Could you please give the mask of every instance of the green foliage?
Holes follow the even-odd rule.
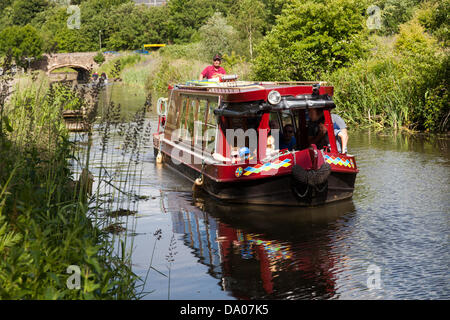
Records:
[[[116,58],[114,58],[103,64],[103,65],[96,71],[100,73],[105,72],[109,76],[115,77],[119,77],[121,72],[128,67],[132,66],[142,61],[143,57],[139,54],[130,54],[124,53],[126,54],[122,54]]]
[[[400,31],[395,43],[395,49],[406,54],[410,54],[414,55],[426,53],[431,54],[436,48],[436,40],[425,33],[424,28],[420,24],[415,21],[411,21],[404,24],[399,27]]]
[[[200,41],[186,44],[178,44],[170,45],[160,49],[159,51],[161,55],[175,59],[187,59],[198,60],[206,62],[210,62],[212,57],[203,52],[204,47]]]
[[[0,32],[0,54],[5,54],[10,53],[14,57],[16,64],[24,68],[28,68],[28,62],[25,58],[31,58],[40,59],[42,52],[43,42],[36,29],[30,25],[27,25],[22,27],[16,26],[9,27]]]
[[[55,83],[51,85],[49,94],[46,99],[46,103],[50,104],[50,108],[58,109],[63,110],[81,110],[85,106],[82,97],[74,90],[73,90],[71,86],[63,83]]]
[[[424,128],[428,131],[448,132],[450,128],[450,100],[448,83],[444,83],[440,85],[427,91],[425,95],[425,103],[423,113],[424,122],[423,123]],[[447,65],[446,69],[448,73],[449,68],[448,64],[449,62],[447,57]],[[447,74],[447,80],[450,75]]]
[[[134,291],[136,277],[132,272],[124,257],[113,255],[107,233],[101,231],[94,219],[90,220],[88,203],[77,197],[78,191],[71,178],[68,162],[68,158],[73,158],[73,145],[70,141],[61,117],[61,110],[67,105],[75,102],[66,100],[76,98],[69,89],[58,85],[49,90],[46,86],[32,79],[32,86],[18,89],[7,110],[9,129],[0,136],[0,208],[0,299],[12,300],[29,299],[126,299],[135,298]],[[69,265],[78,265],[81,270],[81,290],[70,290],[66,283],[70,275],[66,270]]]
[[[432,0],[424,3],[415,13],[415,17],[420,24],[430,33],[435,36],[437,40],[441,42],[444,47],[448,47],[450,44],[450,20],[448,16],[450,11],[450,0],[444,0],[440,1],[436,0]]]
[[[3,13],[3,10],[7,8],[9,6],[10,6],[13,0],[4,0],[0,2],[0,9]]]
[[[105,60],[105,58],[102,52],[98,52],[94,57],[93,59],[97,64],[101,65]]]
[[[187,43],[195,33],[216,11],[224,8],[224,4],[219,1],[211,0],[170,0],[167,5],[169,10],[168,21],[168,30],[169,38],[172,43]]]
[[[230,55],[226,54],[223,55],[222,60],[223,60],[222,67],[224,67],[227,71],[227,69],[231,69],[235,67],[236,65],[244,63],[245,59],[241,56],[237,55],[235,51],[233,50]]]
[[[254,63],[256,78],[262,80],[316,80],[324,72],[329,72],[345,66],[362,55],[364,51],[363,42],[366,38],[364,18],[361,14],[362,10],[361,2],[353,0],[309,1],[298,1],[284,8],[282,15],[278,18],[276,24],[257,49],[258,55]]]
[[[109,12],[105,30],[109,36],[105,42],[108,48],[114,50],[129,50],[142,48],[142,45],[148,43],[166,43],[168,35],[167,32],[167,20],[168,10],[166,6],[154,7],[138,6],[133,3],[127,3],[114,8]]]
[[[392,47],[379,40],[370,57],[360,60],[349,67],[340,69],[325,78],[335,86],[335,99],[339,112],[348,123],[353,125],[374,126],[380,128],[388,127],[392,128],[423,129],[432,131],[441,130],[448,130],[448,104],[448,60],[436,44],[424,32],[420,33],[417,25],[400,25],[401,32]]]
[[[29,24],[35,18],[37,14],[47,9],[50,3],[46,0],[15,0],[12,4],[12,24],[22,26]]]
[[[167,96],[168,84],[175,84],[198,78],[198,76],[204,68],[204,64],[197,61],[193,61],[181,59],[174,60],[165,58],[160,63],[154,74],[149,78],[149,82],[147,88],[152,91],[152,97]]]
[[[372,3],[377,6],[381,9],[382,27],[382,33],[390,35],[399,32],[399,26],[412,18],[416,6],[423,0],[379,0]]]
[[[46,38],[48,45],[46,49],[52,48],[56,42],[58,52],[72,52],[95,51],[99,49],[99,37],[101,32],[102,42],[106,44],[111,34],[109,29],[112,24],[110,18],[110,14],[119,6],[130,2],[132,0],[110,0],[106,1],[100,0],[88,0],[80,3],[81,23],[79,29],[72,29],[68,28],[67,23],[70,16],[67,12],[67,7],[59,5],[53,7],[46,11],[45,17],[41,17],[36,23],[38,24]],[[120,18],[119,21],[123,21],[127,19]]]
[[[214,55],[218,53],[222,54],[227,53],[231,53],[232,48],[237,42],[237,34],[233,27],[227,24],[226,20],[220,12],[216,12],[212,17],[207,20],[206,24],[201,27],[199,33],[201,38],[202,50],[211,60]]]
[[[283,7],[291,4],[294,2],[291,0],[262,0],[267,11],[266,10],[267,20],[267,25],[269,29],[275,24],[277,16],[281,15]]]
[[[238,0],[236,4],[233,8],[233,14],[230,15],[230,19],[233,26],[235,26],[236,30],[241,30],[240,34],[241,40],[244,40],[247,45],[248,55],[252,60],[254,56],[254,48],[262,39],[263,32],[267,29],[268,23],[267,25],[268,13],[262,0]]]

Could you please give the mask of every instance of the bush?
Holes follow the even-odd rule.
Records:
[[[257,48],[258,55],[254,63],[255,76],[260,80],[319,80],[320,73],[332,71],[347,65],[352,61],[360,57],[364,53],[363,41],[366,37],[362,4],[357,0],[305,1],[298,0],[285,7],[272,30]]]
[[[448,60],[433,40],[412,22],[400,27],[401,32],[392,46],[382,42],[383,38],[377,42],[374,53],[370,57],[360,60],[350,67],[338,70],[326,77],[335,87],[335,100],[338,106],[338,111],[348,123],[356,125],[394,128],[423,129],[431,131],[445,131],[449,124],[445,119],[448,115]]]
[[[444,47],[448,47],[450,44],[450,19],[448,19],[448,12],[450,12],[450,0],[432,0],[424,3],[416,12],[415,16],[419,23],[430,33],[435,36],[438,41],[441,42]]]
[[[381,11],[382,25],[382,32],[387,35],[391,35],[397,33],[400,25],[408,21],[412,18],[414,11],[417,7],[421,0],[377,0],[374,4],[380,7]]]
[[[131,271],[125,256],[120,257],[113,254],[111,241],[106,232],[102,231],[98,218],[93,219],[92,204],[81,196],[83,188],[73,182],[69,166],[69,159],[76,159],[73,142],[69,141],[69,137],[61,116],[61,110],[69,97],[64,90],[51,90],[31,77],[31,85],[16,91],[7,108],[3,109],[3,101],[0,107],[0,117],[7,114],[8,126],[4,128],[0,126],[0,299],[5,300],[56,299],[128,299],[136,297],[134,291],[137,278]],[[82,290],[72,290],[66,285],[70,275],[66,270],[69,265],[80,266]],[[0,76],[1,87],[0,97],[5,94],[4,79]]]
[[[98,74],[104,72],[110,77],[120,77],[121,73],[128,67],[135,65],[143,60],[144,58],[141,54],[127,53],[122,53],[120,56],[116,57],[101,65],[97,70]]]
[[[98,52],[96,56],[93,59],[96,63],[100,65],[104,63],[102,62],[105,62],[105,58],[103,54],[101,53],[103,52]]]
[[[28,68],[29,63],[26,59],[32,57],[38,60],[41,56],[43,51],[43,43],[42,39],[35,28],[30,25],[27,25],[22,27],[16,26],[6,28],[0,32],[0,54],[11,54],[14,58],[16,64],[26,69]]]
[[[206,62],[210,62],[212,57],[207,55],[204,49],[204,45],[199,41],[187,44],[178,44],[170,45],[160,49],[159,51],[162,56],[169,57],[173,59],[184,59],[197,60]]]
[[[202,52],[212,59],[214,55],[218,53],[223,54],[227,54],[231,53],[232,49],[238,41],[238,37],[237,33],[232,26],[228,25],[226,20],[221,13],[217,12],[200,28],[199,33],[201,38]]]

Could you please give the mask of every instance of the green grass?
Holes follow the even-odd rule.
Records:
[[[109,78],[114,77],[112,78],[119,76],[122,71],[131,66],[135,65],[148,59],[150,59],[151,55],[146,56],[139,54],[127,52],[121,52],[118,56],[104,63],[98,68],[99,69],[94,70],[100,74],[105,72]]]
[[[107,201],[100,201],[96,195],[89,197],[86,191],[89,186],[81,176],[78,183],[70,169],[69,160],[75,161],[82,167],[89,171],[90,146],[86,153],[78,153],[79,148],[70,140],[61,116],[63,106],[59,91],[49,90],[46,82],[31,81],[32,85],[22,86],[6,105],[5,98],[9,91],[0,92],[0,169],[0,299],[131,299],[138,298],[135,292],[137,278],[132,272],[128,253],[124,250],[117,251],[105,227],[115,222],[113,218],[101,216],[99,212]],[[72,275],[67,268],[74,265],[80,267],[80,289],[72,289],[66,285]],[[1,85],[8,84],[2,76]],[[101,174],[96,179],[105,181]]]
[[[370,127],[379,129],[444,131],[448,130],[448,116],[450,112],[448,106],[448,74],[448,66],[449,58],[444,55],[441,50],[431,45],[416,51],[399,49],[395,41],[391,38],[379,37],[374,39],[374,45],[372,53],[367,57],[354,62],[352,66],[340,69],[331,74],[325,75],[324,79],[334,86],[335,99],[337,107],[336,111],[353,127]]]
[[[73,73],[77,72],[77,71],[71,68],[67,67],[62,67],[64,68],[59,68],[52,71],[51,73]]]

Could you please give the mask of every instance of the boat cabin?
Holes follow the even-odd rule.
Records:
[[[223,163],[240,161],[245,162],[252,160],[257,163],[275,152],[303,150],[310,147],[308,131],[314,125],[310,119],[308,111],[315,108],[320,109],[323,114],[323,121],[328,130],[328,139],[319,145],[318,149],[324,149],[334,153],[338,153],[330,112],[335,106],[331,98],[333,94],[333,87],[316,84],[303,83],[294,85],[290,84],[273,83],[243,84],[232,86],[200,86],[191,82],[185,85],[180,85],[170,88],[170,97],[164,131],[166,137],[206,157]],[[236,157],[239,150],[244,147],[249,149],[251,156],[246,158]],[[291,144],[285,142],[291,135],[293,139]]]
[[[336,107],[332,99],[334,87],[318,82],[285,83],[279,82],[249,82],[237,81],[223,82],[191,81],[186,83],[169,87],[169,98],[158,101],[159,129],[154,135],[154,150],[156,155],[169,161],[175,168],[192,181],[199,178],[207,192],[221,199],[234,200],[243,200],[242,195],[251,194],[251,199],[244,197],[248,203],[309,204],[351,197],[357,170],[354,157],[340,152],[334,133],[331,110]],[[276,197],[274,190],[285,188],[293,175],[297,181],[292,186],[295,194],[306,194],[300,200],[283,197]],[[327,187],[321,188],[320,196],[309,190],[308,185],[316,187],[325,183]],[[326,127],[326,134],[317,141],[319,128]],[[317,113],[316,122],[312,121],[312,112]],[[298,186],[305,186],[302,191],[298,193]],[[333,182],[330,186],[327,181]]]

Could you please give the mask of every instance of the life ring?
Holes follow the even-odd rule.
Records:
[[[162,117],[166,117],[167,115],[167,105],[168,99],[166,98],[159,98],[156,105],[157,109],[157,114]]]

